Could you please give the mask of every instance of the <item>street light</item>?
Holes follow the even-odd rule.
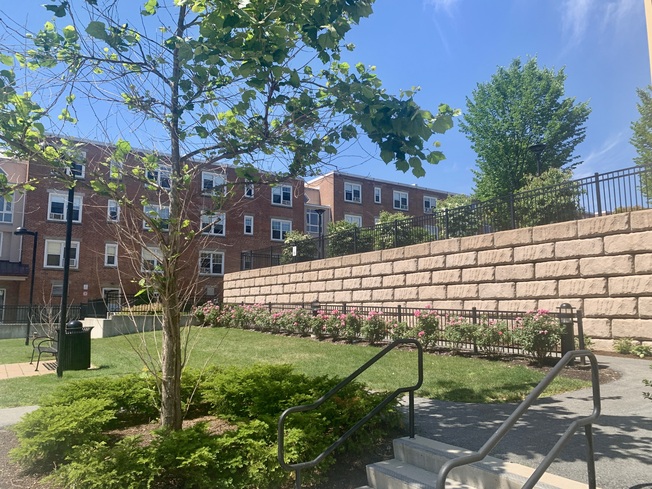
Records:
[[[25,345],[29,345],[29,342],[33,304],[33,298],[35,274],[36,255],[38,235],[38,231],[30,231],[22,227],[19,227],[14,231],[14,235],[21,236],[27,235],[29,236],[33,236],[33,247],[31,267],[31,278],[29,298],[29,305],[25,341]]]
[[[546,146],[546,145],[542,143],[537,143],[539,144],[534,144],[529,146],[528,149],[530,151],[535,155],[537,164],[537,176],[540,176],[541,170],[541,155],[544,150]]]
[[[323,229],[323,215],[326,209],[315,209],[315,211],[318,215],[318,219],[319,235],[318,233],[319,241],[319,258],[323,260],[324,256]]]

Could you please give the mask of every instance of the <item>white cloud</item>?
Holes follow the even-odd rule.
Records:
[[[581,42],[588,27],[589,23],[589,18],[591,9],[594,4],[591,0],[565,0],[562,4],[562,28],[564,32],[569,38],[569,42],[573,44],[577,44]]]
[[[575,178],[583,178],[592,175],[597,172],[599,173],[611,171],[615,169],[623,167],[623,154],[627,152],[630,134],[625,131],[621,131],[613,134],[608,138],[598,147],[593,150],[583,158],[583,162],[575,171]]]
[[[451,15],[456,4],[457,4],[462,0],[424,0],[425,5],[433,6],[436,12],[443,11]]]

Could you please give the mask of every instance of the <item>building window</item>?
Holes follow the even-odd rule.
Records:
[[[67,194],[51,193],[49,195],[48,210],[48,220],[65,222],[66,218]],[[75,196],[73,202],[73,213],[72,220],[76,223],[81,223],[82,196]]]
[[[59,240],[46,240],[45,247],[45,251],[44,268],[63,268],[64,264],[64,259],[65,241]],[[78,260],[79,242],[71,242],[70,255],[70,268],[78,268]]]
[[[199,265],[199,272],[203,275],[223,275],[224,271],[224,252],[208,251],[205,250],[200,252]]]
[[[244,218],[244,234],[247,235],[253,235],[254,233],[254,217],[250,215],[245,215]]]
[[[246,182],[244,186],[244,197],[249,198],[253,198],[254,196],[254,183],[252,182]]]
[[[358,215],[354,215],[346,214],[344,216],[344,221],[352,223],[359,227],[362,227],[362,216]]]
[[[307,233],[318,234],[320,233],[319,220],[320,222],[319,214],[314,210],[311,209],[306,211],[306,225],[305,230]]]
[[[171,171],[170,167],[164,166],[162,165],[157,168],[152,170],[147,170],[147,178],[153,183],[161,188],[170,189],[170,175]]]
[[[75,161],[72,162],[71,167],[71,173],[74,178],[79,179],[85,179],[86,157],[86,151],[80,151],[78,156]]]
[[[12,223],[13,219],[12,202],[8,200],[1,196],[0,197],[0,222],[5,223]]]
[[[121,162],[111,160],[109,163],[109,178],[115,180],[121,180],[123,175],[123,163]]]
[[[432,213],[435,211],[437,199],[435,197],[429,196],[424,196],[424,213],[429,214],[427,213]]]
[[[374,187],[374,203],[379,204],[381,203],[381,195],[382,197],[381,191],[381,187]]]
[[[107,221],[112,222],[118,222],[120,217],[120,207],[116,200],[108,200],[107,207]]]
[[[361,203],[361,190],[362,188],[360,184],[345,182],[344,185],[344,201],[349,202]]]
[[[204,213],[201,217],[201,226],[203,234],[218,236],[225,236],[226,224],[226,213],[213,213],[215,214]]]
[[[221,193],[225,195],[227,190],[226,183],[226,179],[223,174],[214,173],[210,172],[202,172],[202,193],[214,194]]]
[[[408,193],[400,191],[393,191],[393,205],[394,209],[403,210],[408,211]]]
[[[150,219],[144,219],[143,224],[143,229],[150,230],[152,225],[163,231],[169,231],[169,214],[170,210],[168,206],[154,205],[145,205],[142,212]]]
[[[291,221],[276,219],[271,219],[271,239],[275,241],[284,241],[286,236],[292,229],[292,223]]]
[[[141,265],[141,271],[146,272],[161,271],[161,267],[162,261],[160,249],[156,247],[151,247],[147,248],[142,248],[141,253],[142,260]]]
[[[51,297],[61,297],[63,294],[63,284],[52,284],[51,291]]]
[[[292,190],[291,186],[287,185],[282,185],[271,188],[272,196],[272,204],[285,206],[292,207]]]
[[[117,264],[118,256],[118,245],[115,243],[105,243],[104,265],[108,267],[117,267],[118,263]]]

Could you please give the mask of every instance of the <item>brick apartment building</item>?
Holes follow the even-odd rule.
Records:
[[[238,177],[234,168],[227,165],[204,165],[197,162],[188,207],[193,230],[205,229],[185,259],[190,274],[197,283],[197,294],[209,299],[220,296],[223,274],[241,269],[241,252],[280,244],[289,230],[300,230],[316,235],[325,231],[327,222],[345,219],[363,226],[373,225],[381,210],[419,216],[435,207],[437,199],[446,197],[450,193],[334,172],[306,183],[297,179],[274,185],[245,181]],[[75,169],[79,181],[74,195],[70,277],[68,294],[70,303],[76,304],[105,297],[108,292],[123,290],[129,294],[138,291],[136,278],[144,264],[155,262],[157,258],[127,237],[139,236],[146,241],[152,230],[116,203],[93,192],[89,184],[93,174],[102,171],[106,176],[122,174],[127,196],[147,195],[152,211],[164,216],[167,208],[155,192],[143,190],[141,182],[129,177],[131,167],[138,164],[135,157],[108,165],[112,148],[88,141],[83,146],[83,157]],[[36,189],[14,200],[11,219],[4,221],[0,208],[0,228],[2,232],[2,255],[0,259],[0,295],[6,304],[28,304],[30,284],[29,266],[34,242],[31,235],[15,236],[13,232],[19,227],[38,232],[34,290],[34,304],[59,304],[62,289],[68,189],[52,178],[49,167],[1,160],[0,168],[17,181],[34,178],[39,181]],[[222,211],[207,215],[202,211],[213,208],[211,192],[228,187]],[[165,188],[168,172],[164,164],[146,176]]]

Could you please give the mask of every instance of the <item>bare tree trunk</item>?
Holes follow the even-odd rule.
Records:
[[[180,323],[180,317],[178,303],[173,293],[162,299],[167,302],[167,307],[164,308],[163,325],[162,364],[161,405],[160,421],[161,426],[175,430],[181,429],[182,425],[181,390],[181,379],[182,361]]]

